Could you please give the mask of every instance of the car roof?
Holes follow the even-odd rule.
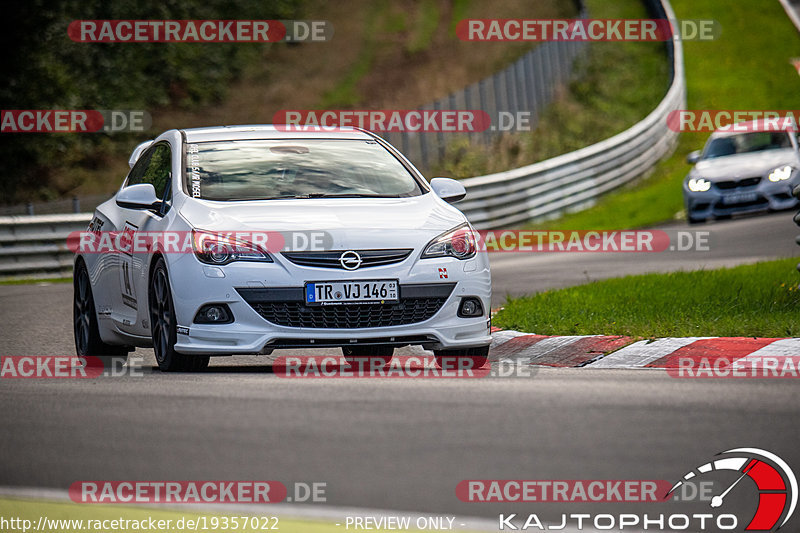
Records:
[[[293,126],[257,125],[233,125],[227,126],[191,128],[181,130],[186,135],[186,142],[193,143],[216,141],[245,140],[258,139],[339,139],[364,140],[374,139],[371,134],[358,128],[346,127],[339,127],[333,128],[327,127],[303,126],[296,127],[302,131],[286,131]]]

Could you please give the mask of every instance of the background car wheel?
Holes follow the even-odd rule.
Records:
[[[113,365],[123,365],[132,347],[106,344],[100,337],[98,324],[91,286],[87,269],[83,261],[79,260],[76,265],[73,280],[74,289],[73,306],[73,327],[76,352],[77,356],[90,356],[98,358],[102,362],[104,367],[109,368]]]
[[[393,356],[394,347],[390,345],[374,345],[370,346],[348,346],[342,347],[343,354],[348,364],[358,366],[358,360],[367,361],[363,364],[368,368],[372,368],[372,361],[377,359],[382,361],[382,366],[384,367],[389,365]]]
[[[470,359],[472,363],[469,368],[474,369],[482,368],[487,362],[488,358],[489,346],[478,347],[457,349],[450,349],[434,350],[434,354],[439,368],[455,369],[464,368],[459,366],[459,359]]]
[[[151,277],[148,298],[150,315],[151,333],[156,360],[161,371],[168,372],[172,371],[187,372],[204,370],[208,365],[209,356],[194,356],[177,353],[174,348],[177,338],[177,324],[166,265],[163,258],[158,258]]]
[[[696,218],[688,215],[687,220],[690,225],[705,223],[707,219],[705,218]]]

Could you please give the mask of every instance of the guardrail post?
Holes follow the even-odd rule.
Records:
[[[481,110],[488,113],[489,112],[487,107],[486,98],[486,91],[485,86],[487,80],[483,79],[478,82],[479,108]],[[487,145],[490,144],[491,134],[491,130],[489,126],[480,134],[480,138],[483,143]],[[490,115],[490,119],[493,123],[494,118]]]
[[[30,202],[29,201],[26,205],[26,214],[31,216],[34,215],[34,207],[32,203]]]
[[[73,196],[72,201],[72,212],[75,213],[80,213],[80,201],[78,197],[77,196]]]

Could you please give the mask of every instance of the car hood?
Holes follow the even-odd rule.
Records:
[[[692,175],[702,177],[711,181],[723,179],[731,179],[752,177],[765,175],[774,168],[786,165],[798,166],[800,157],[794,149],[788,148],[777,150],[770,150],[732,155],[700,161],[695,165]]]
[[[430,192],[420,196],[405,198],[328,198],[221,202],[187,198],[179,212],[193,228],[210,231],[230,232],[234,231],[303,232],[324,231],[334,237],[333,246],[360,246],[379,247],[396,246],[406,238],[409,245],[420,239],[427,239],[463,223],[466,219],[462,213]]]

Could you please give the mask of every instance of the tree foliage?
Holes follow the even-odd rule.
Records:
[[[202,105],[221,99],[230,83],[248,62],[258,59],[266,44],[206,43],[76,43],[68,38],[67,27],[74,20],[133,19],[151,20],[170,19],[296,19],[297,3],[289,0],[252,1],[246,0],[24,0],[5,4],[1,25],[5,65],[0,83],[0,109],[138,109],[150,111],[157,107]],[[131,144],[133,134],[117,134],[111,139],[103,133],[1,133],[0,138],[0,191],[6,204],[52,194],[50,183],[55,169],[64,165],[96,166],[102,164],[102,151],[121,142]]]

